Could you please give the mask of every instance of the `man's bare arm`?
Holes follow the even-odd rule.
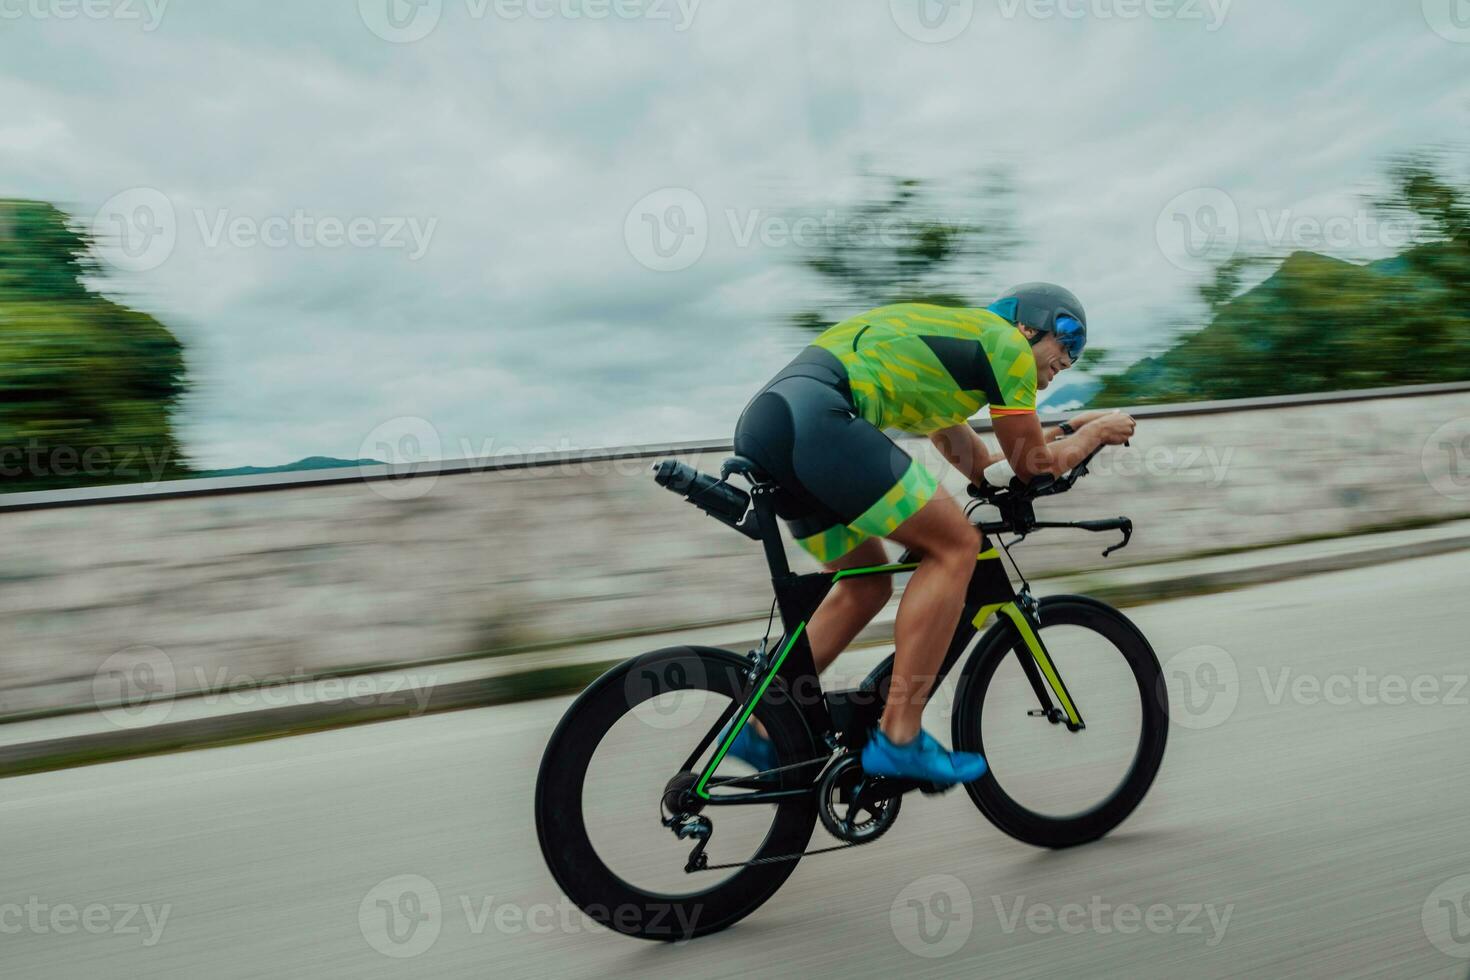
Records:
[[[981,437],[967,423],[937,431],[929,436],[930,440],[946,460],[973,483],[979,483],[986,468],[999,460],[999,456],[994,455]]]
[[[1118,413],[1109,413],[1094,417],[1079,427],[1074,434],[1049,441],[1036,416],[1030,413],[998,416],[992,422],[1006,458],[1019,478],[1028,483],[1039,475],[1063,476],[1101,446],[1123,444],[1132,437],[1136,425],[1131,417]]]

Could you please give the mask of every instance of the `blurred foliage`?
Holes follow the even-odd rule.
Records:
[[[1014,225],[1011,186],[1001,173],[979,173],[967,187],[952,191],[925,180],[873,173],[862,174],[864,190],[858,202],[820,214],[797,213],[793,223],[807,222],[823,229],[803,251],[799,264],[817,275],[827,289],[819,309],[803,310],[788,321],[803,332],[819,332],[850,315],[897,302],[924,302],[947,306],[983,306],[1001,288],[987,279],[986,271],[1010,256],[1019,241]]]
[[[1105,407],[1238,398],[1470,380],[1470,187],[1449,179],[1445,154],[1421,154],[1393,161],[1387,172],[1387,192],[1370,203],[1382,218],[1413,229],[1412,245],[1402,254],[1362,266],[1309,252],[1292,253],[1263,282],[1242,294],[1241,287],[1251,270],[1278,260],[1263,255],[1239,255],[1219,264],[1198,292],[1210,320],[1205,328],[1179,336],[1170,348],[1105,378],[1090,404]]]
[[[88,237],[73,226],[64,213],[46,203],[0,199],[0,392],[0,486],[11,491],[128,483],[186,476],[189,469],[171,429],[171,417],[185,388],[185,368],[180,341],[154,318],[111,302],[89,289],[88,279],[98,273]]]

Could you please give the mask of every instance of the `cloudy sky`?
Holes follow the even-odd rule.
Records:
[[[1185,245],[1247,243],[1368,258],[1393,250],[1395,230],[1368,222],[1358,199],[1392,153],[1463,137],[1470,114],[1470,11],[1463,0],[609,0],[0,0],[0,195],[53,200],[114,241],[108,291],[160,316],[187,342],[194,385],[182,433],[202,465],[280,464],[314,453],[352,458],[410,434],[444,457],[728,436],[743,403],[795,350],[783,319],[817,294],[773,220],[789,210],[841,204],[863,165],[943,181],[1002,165],[1015,180],[1017,217],[1026,244],[995,277],[1059,279],[1084,296],[1099,344],[1140,353],[1188,310],[1198,263]]]

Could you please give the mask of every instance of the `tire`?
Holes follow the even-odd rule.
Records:
[[[1124,659],[1136,683],[1141,722],[1136,750],[1126,774],[1107,797],[1083,810],[1062,817],[1029,809],[1009,793],[1000,781],[1006,775],[993,772],[965,788],[979,809],[999,829],[1024,843],[1047,848],[1067,848],[1098,840],[1119,826],[1144,799],[1160,768],[1167,738],[1168,715],[1161,668],[1146,638],[1124,615],[1106,605],[1082,596],[1046,597],[1039,602],[1038,618],[1044,646],[1047,632],[1063,626],[1080,627],[1097,635]],[[982,727],[986,698],[997,669],[1007,656],[1029,654],[1016,627],[1004,618],[984,636],[966,666],[958,684],[952,722],[955,748],[987,755]],[[1086,688],[1072,687],[1084,720],[1088,721]],[[1086,738],[1087,731],[1069,737]]]
[[[633,937],[659,941],[684,940],[726,929],[764,904],[794,871],[796,859],[745,867],[711,887],[685,894],[669,894],[643,888],[624,880],[606,862],[589,837],[583,782],[598,746],[617,722],[645,700],[675,691],[705,692],[735,701],[745,697],[747,660],[726,651],[680,647],[647,654],[615,667],[591,685],[571,706],[550,739],[539,771],[535,801],[539,843],[550,872],[569,899],[589,917],[608,928]],[[797,706],[784,693],[777,679],[754,711],[775,745],[782,767],[820,756]],[[799,853],[808,846],[818,815],[814,792],[772,806],[775,815],[752,860]],[[709,727],[691,725],[656,737],[678,739],[678,759],[688,755]],[[754,808],[715,806],[703,809],[716,825],[709,852],[718,864],[721,813]],[[814,768],[781,774],[781,789],[810,784]],[[646,800],[648,819],[654,826],[661,811],[657,796]],[[687,878],[693,888],[702,874],[718,879],[717,872],[697,872]],[[694,841],[687,841],[683,853],[693,849]],[[676,776],[676,761],[666,777]],[[626,763],[636,769],[637,757]],[[662,773],[644,773],[660,780]]]

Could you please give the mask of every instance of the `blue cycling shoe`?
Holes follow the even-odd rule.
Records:
[[[914,741],[897,746],[880,731],[875,730],[860,755],[863,772],[871,775],[925,782],[944,787],[973,782],[983,777],[988,770],[986,760],[978,754],[948,751],[922,730]]]
[[[752,721],[744,727],[736,738],[727,754],[751,766],[759,772],[777,768],[779,764],[777,753],[771,740],[760,735],[756,731]],[[730,730],[728,725],[720,734],[719,739],[721,743]]]

